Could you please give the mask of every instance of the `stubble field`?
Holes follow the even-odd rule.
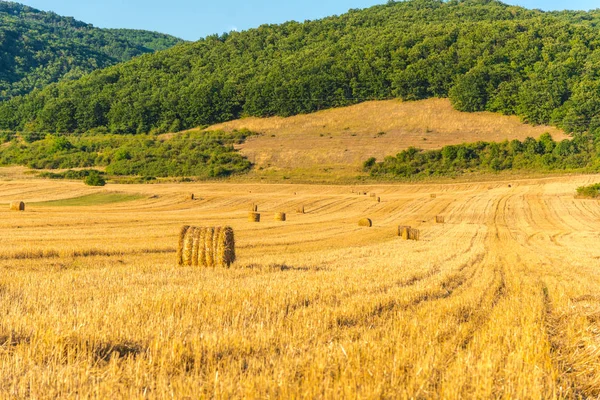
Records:
[[[445,398],[594,398],[600,395],[600,202],[573,199],[575,187],[596,182],[598,177],[580,176],[490,183],[347,186],[232,184],[202,184],[112,185],[105,189],[87,188],[80,183],[27,180],[0,180],[0,398]],[[176,266],[178,231],[184,224],[234,227],[238,260],[230,269]],[[421,241],[401,241],[395,227],[406,224],[421,229]],[[263,222],[248,222],[247,215],[251,203],[257,203]],[[8,201],[25,200],[26,212],[9,212]],[[361,217],[373,218],[373,228],[361,228],[356,224]],[[288,222],[274,221],[276,211],[288,211]],[[382,203],[356,192],[376,192]],[[435,224],[434,216],[445,215],[446,224]],[[298,205],[305,206],[306,214],[294,214]],[[71,203],[51,202],[88,196]],[[187,193],[194,193],[199,199],[189,201]],[[108,203],[107,197],[124,201]]]

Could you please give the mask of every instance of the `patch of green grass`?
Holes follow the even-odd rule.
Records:
[[[109,204],[137,200],[145,197],[144,195],[136,194],[108,192],[102,192],[100,193],[96,193],[73,198],[33,203],[31,203],[37,206],[62,207],[90,206]]]

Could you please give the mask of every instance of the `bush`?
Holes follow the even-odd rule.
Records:
[[[577,188],[577,196],[579,197],[588,198],[592,198],[594,199],[600,197],[600,183],[596,184],[586,186],[582,186]]]
[[[89,186],[103,186],[107,183],[106,182],[102,176],[97,172],[92,172],[94,173],[90,173],[84,180],[84,183]]]

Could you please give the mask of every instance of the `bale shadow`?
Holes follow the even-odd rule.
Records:
[[[121,359],[130,357],[135,358],[146,350],[139,344],[134,342],[113,343],[109,342],[107,343],[99,343],[93,347],[93,354],[95,359],[103,361],[110,361],[111,358],[115,357]]]

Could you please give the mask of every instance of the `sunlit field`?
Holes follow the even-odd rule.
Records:
[[[0,398],[357,398],[432,399],[508,398],[516,399],[597,398],[600,392],[600,201],[574,199],[576,186],[598,182],[597,176],[580,176],[504,182],[352,186],[211,183],[204,184],[111,185],[98,189],[80,183],[17,179],[0,181]],[[184,225],[234,227],[237,261],[229,268],[178,267],[176,257],[179,230]],[[397,225],[408,225],[420,229],[421,241],[403,241],[397,234]],[[249,205],[257,203],[262,222],[248,222]],[[8,203],[20,199],[27,204],[24,212],[9,211]],[[363,216],[374,220],[371,228],[357,226]],[[275,221],[275,212],[287,212],[287,222]],[[357,191],[373,192],[382,198],[379,202]],[[445,224],[435,224],[435,215],[445,216]],[[294,213],[302,205],[306,214]]]

